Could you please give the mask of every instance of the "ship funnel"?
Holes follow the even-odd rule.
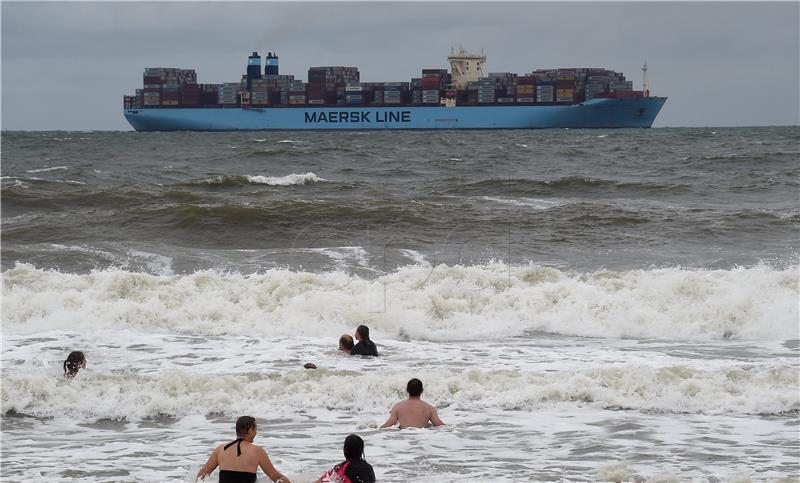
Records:
[[[251,89],[252,79],[261,79],[261,58],[257,52],[258,51],[254,51],[248,59],[247,72],[247,90]]]
[[[273,52],[269,52],[266,59],[265,66],[265,75],[271,76],[275,76],[279,75],[279,62],[277,54]]]

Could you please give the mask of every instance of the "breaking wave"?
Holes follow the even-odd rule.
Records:
[[[29,374],[4,376],[2,382],[2,411],[41,417],[67,415],[77,418],[138,419],[166,416],[179,417],[194,414],[274,413],[277,407],[289,412],[316,408],[352,412],[382,420],[386,409],[399,397],[398,388],[405,387],[408,371],[385,370],[366,372],[297,369],[278,373],[252,373],[239,375],[193,374],[180,370],[170,370],[159,374],[101,373],[82,372],[72,382],[50,375]],[[607,409],[627,409],[666,413],[786,414],[800,411],[800,395],[796,390],[796,367],[741,368],[706,371],[674,366],[662,368],[625,367],[596,369],[583,371],[535,372],[423,369],[416,371],[426,384],[426,398],[438,407],[446,407],[448,411],[473,411],[486,409],[529,410],[563,404],[587,405]],[[364,387],[369,387],[370,397],[364,398]]]
[[[370,280],[341,270],[322,273],[277,269],[251,274],[200,271],[186,275],[157,275],[113,269],[74,274],[38,269],[28,264],[18,264],[4,272],[2,314],[5,332],[24,333],[57,330],[125,329],[205,335],[238,335],[288,336],[301,333],[311,336],[327,336],[351,321],[363,320],[384,337],[440,341],[476,340],[508,337],[537,331],[571,336],[718,340],[723,338],[769,340],[797,339],[798,330],[798,267],[783,269],[760,266],[722,270],[670,268],[616,272],[608,271],[573,273],[536,265],[514,266],[490,262],[479,266],[411,264]]]
[[[280,177],[274,177],[258,175],[221,175],[199,180],[193,180],[180,183],[180,185],[189,186],[214,186],[229,187],[242,186],[250,184],[264,184],[272,186],[283,186],[313,184],[314,183],[328,181],[311,172],[303,174],[292,174]]]

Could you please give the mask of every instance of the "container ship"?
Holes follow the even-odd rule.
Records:
[[[246,72],[238,83],[198,84],[195,70],[176,68],[145,68],[142,88],[133,96],[123,96],[124,116],[136,131],[169,131],[186,130],[209,131],[247,130],[412,129],[526,129],[549,128],[650,128],[667,98],[650,96],[647,86],[647,64],[643,66],[643,89],[637,92],[622,73],[602,68],[574,68],[538,69],[525,74],[505,72],[484,73],[485,55],[451,50],[449,57],[450,70],[438,68],[422,69],[421,75],[406,82],[361,82],[358,68],[342,66],[310,67],[307,82],[279,73],[279,57],[273,52],[267,52],[262,72],[262,58],[256,51],[249,55]]]

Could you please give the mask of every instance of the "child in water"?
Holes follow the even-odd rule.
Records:
[[[68,355],[67,359],[63,362],[64,372],[64,377],[67,379],[71,379],[75,377],[79,370],[86,367],[86,359],[84,353],[80,351],[73,351]]]

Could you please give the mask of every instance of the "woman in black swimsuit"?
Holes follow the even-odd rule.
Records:
[[[257,478],[257,470],[259,466],[274,483],[290,483],[289,479],[280,473],[272,464],[264,449],[252,443],[258,431],[257,430],[255,419],[249,416],[242,416],[236,420],[236,429],[237,439],[229,443],[219,445],[212,453],[207,462],[200,470],[197,475],[197,479],[203,479],[219,466],[219,483],[254,483]]]

